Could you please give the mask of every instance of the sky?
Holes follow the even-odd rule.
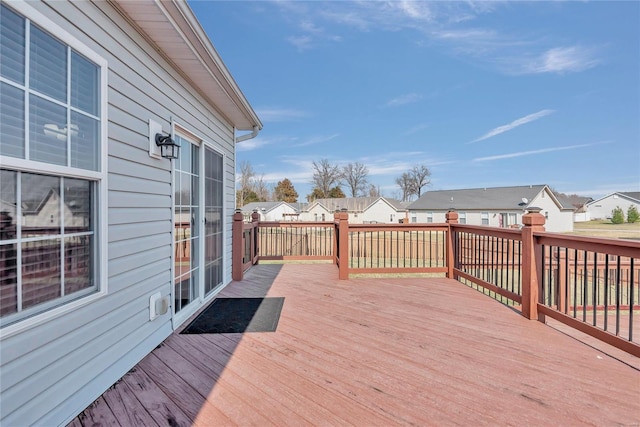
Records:
[[[233,77],[265,126],[256,138],[237,144],[237,165],[247,161],[264,181],[272,185],[285,178],[292,180],[302,202],[311,191],[312,162],[324,159],[338,166],[359,161],[369,168],[369,182],[379,187],[384,196],[400,198],[402,193],[394,180],[415,165],[426,165],[431,172],[430,190],[547,184],[558,191],[597,198],[616,191],[640,191],[640,2],[568,2],[332,1],[193,1],[189,3]]]

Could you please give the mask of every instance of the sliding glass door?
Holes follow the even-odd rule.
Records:
[[[180,155],[174,165],[174,295],[174,325],[179,325],[205,302],[211,298],[223,283],[224,248],[223,191],[224,169],[223,156],[201,141],[177,133],[175,139],[181,146]]]

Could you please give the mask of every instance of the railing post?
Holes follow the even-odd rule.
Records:
[[[333,251],[333,263],[338,266],[339,258],[339,231],[340,213],[339,209],[334,212],[334,228]]]
[[[542,258],[541,246],[535,244],[533,233],[537,231],[544,231],[545,217],[539,213],[541,209],[532,207],[527,210],[529,211],[522,218],[524,226],[521,231],[522,243],[522,314],[529,319],[539,319],[537,307],[539,299],[539,286],[538,275],[541,274]]]
[[[243,254],[244,250],[243,239],[243,218],[242,211],[237,208],[233,216],[232,235],[232,279],[235,281],[241,281],[243,278]]]
[[[254,209],[251,215],[251,221],[253,225],[250,236],[251,236],[251,257],[252,265],[258,264],[259,260],[259,225],[260,215],[257,209]]]
[[[348,237],[349,228],[348,215],[345,208],[339,215],[338,231],[339,235],[339,245],[338,249],[339,253],[339,280],[347,280],[349,277],[349,255],[348,250],[349,246]]]
[[[445,214],[446,222],[448,225],[446,251],[446,256],[447,270],[446,277],[452,279],[457,279],[454,274],[454,266],[455,262],[454,245],[453,231],[451,225],[452,224],[458,224],[458,213],[451,209]]]

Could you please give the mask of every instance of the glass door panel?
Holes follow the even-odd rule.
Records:
[[[205,158],[204,175],[204,192],[205,196],[204,211],[205,218],[204,227],[204,263],[205,271],[204,292],[206,296],[222,284],[223,277],[223,223],[222,219],[223,213],[223,156],[219,154],[207,147],[206,146],[204,152]]]
[[[175,161],[174,205],[175,243],[174,266],[174,305],[176,313],[200,297],[199,284],[200,265],[199,256],[200,234],[199,225],[200,217],[199,182],[200,178],[199,171],[199,147],[191,143],[186,139],[178,135],[174,138],[181,146],[180,158]]]

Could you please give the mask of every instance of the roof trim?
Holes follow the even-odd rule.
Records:
[[[640,203],[640,200],[634,198],[628,195],[623,192],[614,192],[600,198],[587,203],[586,204],[587,207],[595,203],[610,197],[617,195],[621,197],[636,203]]]
[[[137,27],[140,32],[189,82],[232,126],[239,130],[250,131],[256,127],[262,130],[262,123],[235,81],[187,2],[179,0],[139,0],[134,2],[129,0],[110,0],[111,4],[124,14]],[[182,41],[181,45],[176,45],[175,39]],[[154,19],[148,19],[152,11]]]

